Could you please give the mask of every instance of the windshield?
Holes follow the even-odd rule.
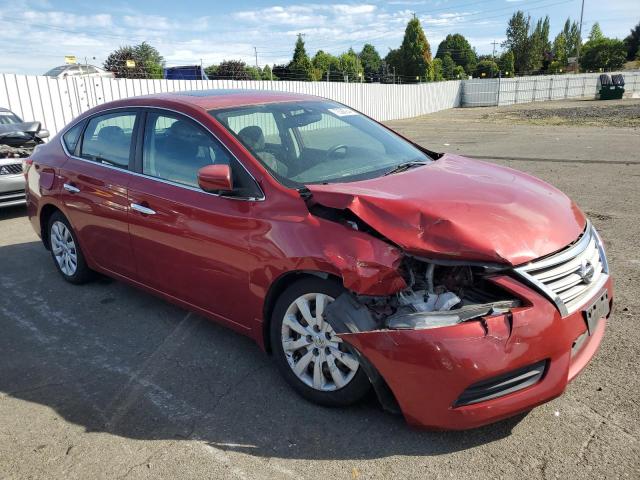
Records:
[[[378,177],[406,162],[430,162],[430,158],[422,151],[370,119],[342,105],[328,101],[310,101],[306,102],[288,102],[210,111],[212,115],[240,141],[277,179],[286,184],[304,184],[346,182]]]
[[[43,75],[47,76],[56,76],[58,75],[68,68],[70,68],[67,66],[58,66],[60,67],[56,67],[50,70]]]
[[[12,124],[21,123],[21,119],[16,116],[16,115],[9,111],[0,110],[0,125],[7,125]]]

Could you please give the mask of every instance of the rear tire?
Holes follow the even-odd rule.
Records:
[[[58,211],[52,214],[49,220],[47,232],[51,254],[55,265],[58,271],[66,281],[75,284],[80,284],[85,283],[93,277],[93,273],[87,265],[79,245],[76,235],[67,219],[62,213]]]
[[[305,278],[288,287],[279,297],[273,311],[270,326],[271,343],[276,363],[281,373],[294,390],[308,400],[321,405],[334,407],[354,404],[367,395],[371,388],[368,378],[352,349],[338,337],[329,322],[324,319],[322,312],[326,305],[346,291],[337,281],[314,278]]]

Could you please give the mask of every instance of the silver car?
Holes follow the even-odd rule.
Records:
[[[23,174],[22,163],[22,159],[15,158],[0,159],[0,208],[24,204],[25,202],[25,178]]]
[[[9,206],[25,204],[25,178],[23,174],[22,161],[31,154],[37,145],[43,143],[43,139],[49,137],[49,132],[41,127],[40,122],[24,122],[14,113],[7,109],[0,108],[0,208]]]
[[[48,71],[43,75],[59,79],[71,76],[76,77],[80,76],[85,77],[94,77],[115,78],[115,74],[113,73],[92,65],[79,65],[65,65],[56,67]]]

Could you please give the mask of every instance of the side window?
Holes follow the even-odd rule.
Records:
[[[69,153],[73,155],[75,154],[76,148],[82,131],[84,126],[84,121],[79,123],[70,129],[64,134],[63,139],[66,148]]]
[[[255,157],[279,175],[286,176],[289,171],[289,162],[286,148],[282,144],[281,133],[273,113],[248,110],[240,114],[226,117],[223,121],[237,137],[243,145],[249,149]]]
[[[204,166],[217,163],[230,164],[230,154],[211,134],[195,123],[185,118],[168,114],[150,113],[147,117],[144,139],[143,160],[143,173],[152,176],[190,186],[198,187],[197,174],[198,170]]]
[[[87,159],[124,168],[128,168],[131,149],[133,132],[137,114],[130,112],[124,113],[120,112],[98,116],[89,120],[82,139],[80,156]]]

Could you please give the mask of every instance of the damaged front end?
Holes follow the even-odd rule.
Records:
[[[378,297],[358,295],[348,292],[337,298],[326,310],[329,321],[342,333],[354,333],[378,330],[427,329],[453,325],[490,315],[507,313],[510,309],[520,306],[520,301],[488,280],[489,276],[496,273],[495,268],[463,265],[440,265],[410,257],[406,257],[402,267],[402,272],[408,287],[390,296]]]
[[[336,332],[342,335],[348,344],[351,336],[369,332],[380,333],[407,330],[424,330],[450,326],[474,320],[480,321],[485,331],[484,316],[508,314],[511,309],[521,305],[521,301],[489,280],[490,276],[497,273],[494,267],[486,267],[463,265],[439,265],[411,257],[406,257],[401,268],[407,287],[391,296],[365,296],[347,292],[343,294],[325,308],[325,316]],[[401,413],[400,408],[394,395],[386,382],[370,360],[357,350],[352,349],[369,378],[383,408],[393,413]]]

